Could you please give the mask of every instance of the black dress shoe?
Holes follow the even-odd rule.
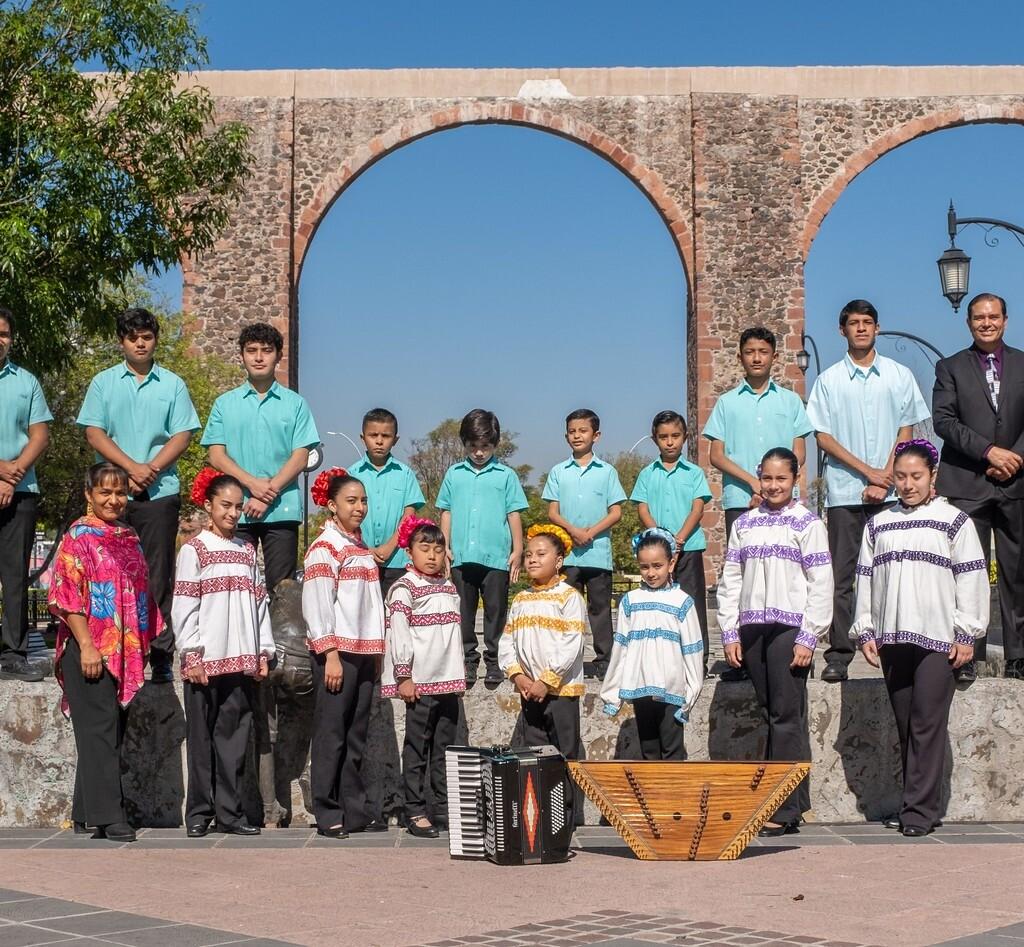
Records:
[[[98,826],[93,838],[105,838],[111,841],[127,843],[136,841],[136,833],[128,823],[114,823],[103,826]]]
[[[901,827],[901,822],[897,814],[893,816],[887,817],[882,820],[882,824],[885,828],[899,830]]]
[[[225,825],[218,823],[216,827],[217,832],[224,834],[229,834],[247,837],[257,836],[261,834],[261,830],[258,826],[253,826],[247,823],[240,823],[230,826]]]
[[[407,830],[410,835],[421,838],[439,838],[438,828],[431,823],[424,827],[418,826],[414,820],[410,820],[407,826]]]
[[[187,838],[195,838],[204,837],[208,834],[210,827],[210,820],[204,820],[187,826]]]
[[[786,824],[766,825],[758,832],[758,837],[770,838],[799,833],[799,825],[795,823],[784,823]]]
[[[338,827],[324,829],[317,827],[317,835],[323,837],[334,839],[344,839],[348,838],[348,832],[346,832],[342,826],[336,826]]]
[[[348,829],[349,834],[367,832],[376,833],[388,831],[389,826],[387,821],[383,819],[375,819],[363,826]]]
[[[904,837],[923,837],[931,833],[934,830],[921,826],[909,825],[903,827],[901,831]]]
[[[505,680],[504,676],[498,667],[487,668],[484,682],[486,686],[498,686]]]
[[[844,682],[848,680],[848,670],[845,664],[835,662],[828,663],[820,678],[823,681],[831,683]]]
[[[977,669],[976,662],[972,660],[966,663],[954,672],[957,683],[969,683],[977,680]]]

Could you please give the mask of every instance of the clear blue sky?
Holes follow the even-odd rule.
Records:
[[[320,428],[356,435],[362,411],[380,402],[393,408],[402,420],[403,448],[442,419],[480,405],[494,408],[508,428],[519,432],[520,461],[544,470],[564,453],[561,417],[584,403],[602,414],[605,453],[627,449],[644,434],[654,410],[683,406],[685,282],[671,240],[653,209],[627,178],[583,148],[537,131],[505,127],[471,127],[430,136],[389,156],[356,181],[329,212],[310,249],[300,286],[301,390],[313,405]],[[512,6],[483,2],[341,4],[314,0],[212,0],[199,10],[214,69],[672,65],[1019,64],[1022,8],[1018,2],[943,2],[863,3],[842,7],[818,3],[522,3]],[[939,294],[935,259],[945,246],[945,206],[953,197],[962,215],[1003,217],[1024,224],[1024,127],[979,126],[936,133],[895,150],[854,180],[826,219],[806,264],[808,327],[828,365],[845,350],[835,328],[839,308],[853,296],[874,300],[886,327],[922,334],[947,353],[963,345],[963,323]],[[972,290],[991,288],[1009,298],[1012,317],[1024,303],[1024,250],[1006,236],[997,249],[984,246],[981,232],[966,231],[959,243],[973,258]],[[386,327],[359,354],[323,344],[356,323]],[[928,395],[931,374],[925,358],[883,342],[880,348],[912,365]],[[341,439],[326,437],[330,462],[350,463],[354,453]],[[1011,342],[1024,345],[1021,323],[1012,322]],[[345,392],[335,384],[339,358],[344,362]]]

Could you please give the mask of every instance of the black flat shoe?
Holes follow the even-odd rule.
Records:
[[[795,823],[785,823],[787,824],[768,825],[764,826],[758,833],[759,837],[769,838],[780,837],[790,834],[795,834],[799,833],[799,826]]]
[[[204,837],[208,834],[210,827],[210,819],[192,824],[187,827],[187,838],[195,838]]]
[[[348,834],[341,825],[336,827],[325,829],[317,828],[317,835],[321,837],[336,839],[344,839],[348,838]]]
[[[136,834],[132,827],[126,823],[114,823],[103,826],[98,826],[93,838],[105,838],[111,841],[124,843],[128,843],[136,841]]]
[[[838,663],[828,663],[819,680],[830,683],[836,683],[848,681],[848,669],[844,664]]]
[[[438,838],[439,835],[438,830],[432,823],[425,826],[418,826],[415,820],[410,820],[407,826],[407,830],[411,836],[422,838]]]
[[[240,823],[232,826],[228,826],[218,823],[216,827],[216,831],[223,834],[229,834],[247,837],[253,837],[261,834],[261,830],[259,827],[250,825],[246,823]]]
[[[901,829],[903,837],[924,837],[931,833],[934,830],[919,826],[911,826],[905,826]]]
[[[363,826],[355,827],[348,829],[349,834],[353,834],[366,832],[375,833],[384,832],[388,831],[389,826],[387,821],[383,819],[375,819]]]

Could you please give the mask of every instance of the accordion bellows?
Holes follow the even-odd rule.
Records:
[[[450,855],[455,858],[486,859],[498,864],[534,864],[567,860],[574,828],[573,805],[573,785],[568,776],[564,757],[552,746],[480,748],[450,745],[446,752]]]
[[[641,860],[732,860],[738,856],[810,770],[810,764],[799,762],[712,762],[576,761],[568,763],[570,774]]]

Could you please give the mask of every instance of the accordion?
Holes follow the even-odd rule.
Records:
[[[446,752],[450,855],[454,858],[487,859],[496,864],[509,865],[561,862],[567,860],[574,827],[573,789],[564,758],[552,745],[534,747],[513,747],[497,746],[486,748],[450,746]]]

